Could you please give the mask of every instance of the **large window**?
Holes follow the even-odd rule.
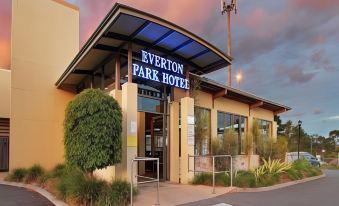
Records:
[[[234,138],[233,136],[231,140],[227,140],[233,142],[233,147],[237,147],[232,149],[232,151],[237,151],[234,153],[239,154],[244,154],[245,152],[245,146],[246,148],[245,142],[247,126],[247,118],[244,116],[239,115],[235,114],[220,112],[218,112],[217,116],[217,120],[218,124],[217,131],[218,137],[224,141],[225,141],[225,135],[233,134],[235,133]]]
[[[195,154],[198,155],[205,155],[210,154],[210,148],[211,144],[210,131],[211,126],[210,125],[211,119],[210,114],[210,110],[203,108],[199,107],[195,107],[194,115],[195,117]]]

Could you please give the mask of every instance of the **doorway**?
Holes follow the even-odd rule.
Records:
[[[165,152],[165,140],[164,136],[166,135],[164,132],[163,115],[159,114],[145,113],[145,133],[144,137],[145,145],[145,157],[159,158],[159,173],[160,179],[165,179],[165,175],[164,171],[165,167],[164,165],[166,161],[165,160],[166,155]],[[157,168],[156,161],[149,161],[145,163],[145,175],[151,177],[156,177],[157,173]]]
[[[159,175],[161,180],[167,180],[169,176],[168,165],[169,159],[168,161],[167,139],[168,133],[167,118],[168,94],[166,90],[166,87],[156,88],[141,84],[138,84],[138,156],[159,158]],[[139,163],[138,170],[139,175],[150,177],[156,177],[157,173],[157,168],[156,161],[145,161],[147,162]]]

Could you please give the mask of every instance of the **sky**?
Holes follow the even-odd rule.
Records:
[[[240,83],[240,89],[277,102],[292,107],[291,111],[281,114],[282,121],[290,119],[295,123],[299,120],[303,122],[302,127],[310,134],[318,134],[326,136],[330,130],[339,129],[339,10],[339,0],[333,0],[238,0],[238,14],[232,14],[231,25],[232,56],[234,60],[232,64],[232,72],[233,86],[238,87],[234,78],[237,73],[241,72],[243,77]],[[220,0],[120,0],[119,2],[161,17],[187,29],[210,42],[221,50],[226,51],[227,33],[226,16],[220,14]],[[80,45],[83,45],[116,1],[110,0],[66,0],[80,7]],[[10,30],[11,0],[0,0],[0,68],[10,68]],[[207,75],[212,79],[226,85],[227,75],[225,68]]]

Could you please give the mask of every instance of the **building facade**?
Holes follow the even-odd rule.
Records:
[[[155,174],[156,168],[152,162],[142,163],[132,172],[130,164],[134,157],[158,157],[160,161],[160,179],[187,184],[194,173],[188,171],[196,166],[196,162],[189,159],[189,155],[211,155],[212,143],[215,138],[223,139],[225,132],[232,130],[236,135],[233,155],[257,158],[255,149],[246,152],[246,136],[252,128],[254,121],[258,122],[261,131],[267,139],[276,139],[277,127],[274,116],[290,109],[290,108],[243,91],[217,83],[204,77],[204,75],[230,65],[232,59],[214,46],[185,29],[163,19],[121,4],[116,3],[79,52],[79,12],[77,8],[62,1],[32,1],[14,0],[12,11],[12,52],[10,98],[10,118],[9,151],[9,169],[30,166],[37,162],[48,169],[63,161],[63,128],[64,110],[68,102],[78,93],[87,88],[100,88],[116,99],[122,108],[123,116],[123,158],[120,164],[95,172],[96,175],[108,180],[114,177],[130,179],[132,173],[151,176]],[[244,167],[240,159],[239,168]]]

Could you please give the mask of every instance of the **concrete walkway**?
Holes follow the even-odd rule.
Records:
[[[223,187],[216,187],[216,194],[212,194],[212,187],[208,186],[198,185],[186,185],[164,182],[160,184],[160,206],[169,206],[181,204],[215,197],[229,192],[231,188]],[[138,187],[139,191],[139,195],[135,199],[133,205],[140,206],[150,205],[154,205],[156,202],[157,193],[156,187],[154,183],[151,183],[147,185],[141,185]]]
[[[24,188],[16,187],[5,185],[0,185],[0,205],[3,206],[51,206],[55,206],[51,202],[37,192],[31,191]]]

